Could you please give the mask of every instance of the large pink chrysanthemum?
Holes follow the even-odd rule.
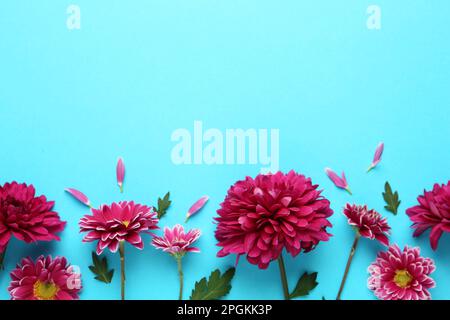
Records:
[[[218,253],[219,258],[231,254],[246,255],[249,262],[257,265],[262,269],[266,268],[271,261],[277,259],[285,248],[294,257],[302,251],[309,252],[321,241],[327,241],[331,235],[325,230],[332,225],[327,219],[333,212],[330,207],[330,202],[321,196],[321,191],[317,190],[318,185],[313,185],[310,179],[291,170],[287,175],[280,172],[275,174],[259,175],[254,179],[250,177],[236,183],[230,188],[226,197],[220,208],[217,212],[219,217],[215,218],[218,224],[215,234],[219,246],[223,247]]]
[[[409,208],[406,212],[413,223],[412,228],[414,228],[414,237],[419,237],[426,229],[431,229],[430,238],[430,243],[433,250],[437,250],[438,242],[443,232],[450,232],[450,181],[448,181],[447,185],[443,184],[444,185],[435,184],[432,191],[424,191],[424,195],[418,197],[419,205]]]
[[[398,246],[394,245],[389,247],[388,251],[379,253],[375,262],[369,266],[368,271],[370,274],[368,281],[368,288],[373,291],[378,298],[384,300],[430,300],[431,296],[428,290],[435,287],[435,282],[429,275],[436,269],[432,259],[420,257],[420,250],[418,247],[412,248],[406,246],[402,252]]]
[[[98,240],[97,247],[97,254],[101,254],[105,248],[109,248],[111,252],[116,252],[119,246],[119,242],[126,241],[138,248],[142,249],[144,245],[140,233],[150,230],[157,229],[158,220],[156,215],[150,207],[132,202],[123,201],[118,203],[113,203],[109,206],[104,204],[98,209],[91,209],[93,215],[86,215],[80,221],[80,232],[89,232],[82,241],[89,242]]]
[[[196,229],[192,229],[185,233],[183,226],[177,224],[171,229],[166,227],[164,230],[164,237],[154,236],[152,243],[153,246],[175,256],[179,255],[183,256],[187,252],[201,252],[198,248],[191,246],[199,238],[201,234],[200,230]]]
[[[22,241],[29,243],[39,241],[48,241],[61,239],[56,234],[60,232],[64,229],[66,222],[61,221],[57,212],[51,211],[54,205],[54,201],[48,201],[44,195],[35,197],[35,190],[33,185],[20,184],[13,182],[0,187],[0,253],[4,251],[12,235]]]
[[[24,258],[18,266],[10,274],[12,280],[8,288],[12,300],[70,300],[79,299],[78,294],[81,289],[81,276],[74,271],[73,267],[69,265],[64,257],[57,257],[53,260],[51,256],[40,256],[35,262],[30,258]]]
[[[344,210],[344,214],[348,219],[348,223],[356,228],[361,236],[371,239],[371,240],[376,239],[385,246],[389,246],[389,241],[387,237],[390,231],[390,228],[385,218],[382,217],[377,211],[373,210],[368,210],[367,206],[353,205],[347,204]]]

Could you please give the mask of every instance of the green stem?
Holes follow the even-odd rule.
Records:
[[[178,270],[180,286],[179,293],[179,300],[182,300],[183,292],[183,279],[182,262],[182,257],[177,257],[176,260],[177,260]]]
[[[350,268],[360,237],[360,236],[359,232],[356,232],[356,235],[350,252],[346,267],[344,273],[343,277],[339,290],[336,300],[341,300],[341,295],[345,285],[346,281]]]
[[[284,298],[285,300],[289,300],[289,291],[288,284],[285,267],[284,261],[281,253],[278,259],[278,260],[280,272],[281,280],[283,288]]]
[[[120,241],[119,244],[119,248],[121,267],[121,299],[124,300],[125,300],[125,256],[125,250],[124,241]]]
[[[6,253],[7,247],[6,245],[3,251],[3,252],[0,253],[0,271],[4,270],[4,260]]]

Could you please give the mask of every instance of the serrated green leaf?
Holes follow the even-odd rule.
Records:
[[[100,259],[95,252],[92,252],[92,257],[93,265],[89,266],[90,271],[96,275],[94,278],[99,281],[106,283],[111,283],[114,273],[114,269],[108,270],[108,265],[106,256],[101,259]]]
[[[300,278],[297,283],[296,287],[290,295],[289,298],[292,299],[298,297],[307,296],[318,284],[317,280],[316,282],[317,276],[317,272],[316,272],[309,274],[306,271]]]
[[[398,211],[398,207],[400,206],[401,202],[399,199],[399,196],[397,190],[393,193],[390,185],[387,181],[385,184],[385,192],[382,193],[384,199],[387,204],[384,208],[388,211],[389,211],[395,215],[396,215]]]
[[[167,192],[165,196],[161,199],[162,198],[158,198],[158,202],[157,215],[158,219],[159,219],[165,215],[172,202],[170,199],[170,192]]]
[[[190,300],[216,300],[221,298],[229,293],[231,289],[231,280],[233,279],[235,272],[235,268],[229,268],[222,276],[219,269],[217,269],[211,273],[207,281],[206,277],[195,283],[195,287],[192,291],[191,295]]]

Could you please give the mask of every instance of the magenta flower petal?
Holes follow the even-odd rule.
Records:
[[[374,168],[381,162],[382,155],[384,150],[384,144],[382,141],[377,147],[374,156],[373,161],[369,167],[367,172],[371,171]]]
[[[339,188],[344,189],[350,194],[352,194],[346,179],[345,174],[346,173],[342,172],[342,177],[339,177],[332,169],[328,168],[326,168],[325,171],[327,175],[334,184]]]
[[[122,158],[119,158],[118,161],[116,169],[117,182],[120,189],[120,192],[123,192],[123,184],[125,173],[125,167]]]
[[[80,202],[87,206],[91,208],[92,206],[90,201],[86,195],[79,191],[75,189],[71,188],[66,188],[65,191],[72,195],[72,196]]]
[[[188,211],[186,218],[186,223],[190,217],[202,209],[206,203],[209,199],[209,197],[208,196],[204,196],[202,197],[194,203]]]

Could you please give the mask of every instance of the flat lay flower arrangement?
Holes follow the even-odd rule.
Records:
[[[330,218],[334,213],[331,200],[322,196],[322,189],[312,179],[292,170],[286,173],[280,172],[247,177],[233,184],[217,208],[213,221],[218,250],[217,257],[235,256],[235,266],[225,270],[217,269],[193,284],[184,282],[183,264],[186,259],[194,259],[202,252],[197,243],[203,232],[197,228],[187,228],[186,223],[201,211],[208,201],[208,196],[201,197],[188,209],[185,220],[174,225],[162,227],[161,223],[173,202],[168,192],[154,206],[129,200],[98,205],[91,202],[88,196],[76,188],[66,188],[67,193],[80,202],[79,231],[84,234],[83,242],[93,246],[91,274],[81,274],[64,257],[40,256],[35,260],[25,256],[11,272],[8,290],[12,299],[41,300],[72,300],[82,298],[83,278],[92,277],[117,291],[117,299],[126,299],[126,279],[134,275],[126,272],[128,250],[140,250],[149,245],[163,254],[170,254],[177,269],[179,288],[172,296],[181,300],[185,298],[187,289],[191,290],[190,300],[208,300],[224,298],[230,291],[235,270],[244,259],[256,268],[265,269],[272,263],[277,263],[281,278],[266,281],[280,281],[280,296],[287,300],[306,296],[318,286],[317,273],[313,270],[302,273],[295,284],[289,283],[284,255],[296,256],[307,254],[333,237]],[[383,300],[430,300],[436,283],[432,276],[437,266],[431,258],[422,256],[419,247],[400,247],[389,240],[392,231],[388,220],[398,214],[401,201],[398,193],[386,181],[384,190],[380,195],[386,203],[384,210],[389,216],[385,215],[377,208],[370,208],[364,203],[347,203],[341,210],[342,218],[347,220],[349,233],[353,228],[354,240],[350,248],[346,265],[340,266],[342,276],[336,299],[352,299],[351,294],[344,289],[347,279],[352,276],[352,260],[369,240],[379,242],[381,248],[372,261],[367,261],[367,289],[373,292],[374,297]],[[0,186],[0,267],[8,256],[8,244],[12,237],[27,243],[43,241],[60,241],[59,234],[67,225],[53,209],[54,203],[38,193],[32,185],[13,181]],[[444,232],[450,232],[450,180],[445,184],[435,184],[433,188],[418,196],[416,205],[405,211],[412,223],[409,227],[415,238],[430,230],[430,245],[433,250],[438,250],[439,239]],[[325,172],[335,186],[351,194],[350,182],[343,171],[341,175],[326,167]],[[120,158],[117,163],[116,174],[119,192],[126,193],[124,161]],[[385,144],[380,142],[367,172],[373,175],[381,163]],[[102,253],[107,249],[121,261],[119,271],[110,268],[107,257]],[[112,288],[111,279],[120,276],[120,288]]]

